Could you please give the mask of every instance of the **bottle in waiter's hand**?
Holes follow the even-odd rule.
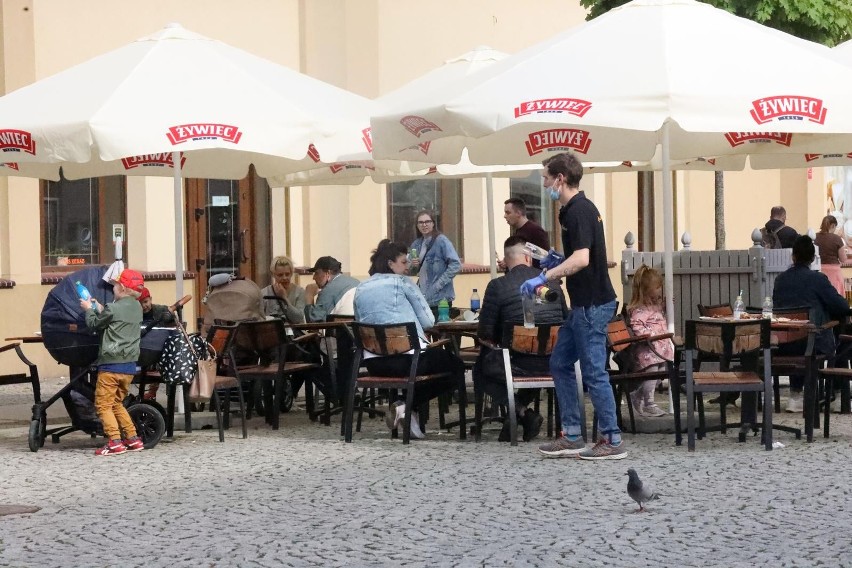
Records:
[[[543,302],[555,302],[558,300],[559,296],[558,292],[552,288],[543,284],[537,287],[536,286],[534,293],[536,298],[540,299]]]

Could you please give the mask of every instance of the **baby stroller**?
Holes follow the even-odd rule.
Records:
[[[257,321],[266,319],[262,305],[262,292],[258,285],[251,280],[219,274],[210,279],[208,292],[205,301],[206,308],[202,328],[203,335],[214,324],[233,324],[245,321]],[[264,415],[263,398],[261,390],[264,386],[260,381],[252,385],[252,392],[245,393],[249,415],[252,409],[260,415]],[[292,408],[294,400],[294,386],[291,379],[284,382],[284,391],[279,407],[281,412],[289,412]],[[241,354],[238,349],[236,353],[237,360],[241,361]]]
[[[113,300],[112,287],[102,279],[107,270],[107,266],[95,266],[83,269],[63,278],[48,295],[41,314],[41,327],[44,344],[51,356],[59,363],[70,366],[70,382],[47,400],[34,404],[28,439],[30,451],[37,452],[49,434],[53,442],[58,443],[62,435],[79,430],[94,436],[104,434],[101,423],[94,412],[94,395],[97,374],[92,366],[99,354],[100,335],[86,326],[84,313],[80,308],[75,283],[79,281],[88,288],[93,298],[105,305]],[[154,448],[165,433],[165,410],[156,402],[128,396],[124,403],[146,448]],[[150,327],[142,330],[139,366],[149,366],[157,362],[167,337],[174,333],[174,329]],[[47,430],[46,410],[61,398],[71,419],[71,425]]]

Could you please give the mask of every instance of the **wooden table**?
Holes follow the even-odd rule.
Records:
[[[807,362],[807,368],[804,372],[805,376],[803,398],[805,429],[806,440],[812,443],[814,428],[819,428],[819,414],[817,410],[817,379],[816,358],[814,353]],[[820,329],[808,320],[797,320],[785,318],[772,319],[771,326],[773,350],[777,345],[801,339],[807,339],[807,336],[802,337],[803,333],[816,333]],[[707,317],[703,316],[698,319],[704,321],[743,321],[728,317]],[[751,317],[742,319],[759,321],[760,318]],[[784,429],[789,427],[776,426],[773,427]]]

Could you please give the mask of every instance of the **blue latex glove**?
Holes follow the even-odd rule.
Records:
[[[561,264],[566,258],[552,248],[549,251],[547,256],[539,261],[540,267],[547,269],[553,268]]]
[[[543,272],[537,276],[528,280],[523,283],[520,288],[520,292],[522,296],[534,297],[535,293],[535,289],[540,286],[546,284],[547,280]]]

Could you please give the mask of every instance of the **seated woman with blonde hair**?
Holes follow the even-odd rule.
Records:
[[[285,256],[277,256],[272,259],[270,266],[270,272],[272,280],[271,284],[262,289],[264,314],[267,316],[282,317],[290,323],[305,323],[305,290],[292,280],[294,269],[291,259]]]

